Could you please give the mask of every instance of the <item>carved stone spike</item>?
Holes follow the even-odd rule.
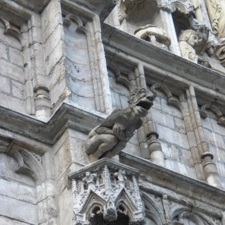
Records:
[[[101,124],[92,130],[89,134],[89,138],[86,142],[85,148],[86,152],[89,156],[89,160],[93,162],[97,160],[102,157],[110,158],[120,153],[121,150],[125,148],[126,144],[134,134],[134,131],[140,128],[143,122],[141,118],[147,115],[149,110],[153,104],[153,101],[155,96],[153,92],[149,91],[144,88],[135,88],[131,94],[129,101],[128,100],[129,106],[124,109],[117,109],[112,112]]]

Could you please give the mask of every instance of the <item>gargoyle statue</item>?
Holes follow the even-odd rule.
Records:
[[[104,157],[110,158],[120,153],[121,150],[125,148],[126,144],[130,139],[133,135],[135,130],[139,129],[142,125],[143,122],[141,118],[146,116],[153,103],[155,97],[155,93],[149,91],[144,88],[135,88],[132,92],[128,101],[129,105],[127,108],[121,109],[115,109],[101,124],[96,127],[90,132],[87,140],[85,146],[86,152],[89,156],[89,160],[92,162]]]

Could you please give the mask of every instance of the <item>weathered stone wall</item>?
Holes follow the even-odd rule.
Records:
[[[64,24],[65,40],[66,67],[67,79],[70,87],[71,93],[71,100],[79,105],[83,106],[83,102],[85,102],[87,107],[91,109],[95,109],[95,104],[93,88],[93,83],[91,73],[89,54],[89,47],[90,43],[88,43],[88,38],[86,32],[89,31],[82,30],[80,26],[79,21],[73,21],[72,17],[68,25]]]
[[[67,92],[66,79],[65,68],[64,59],[65,61],[64,52],[64,38],[62,16],[61,11],[61,7],[59,1],[53,0],[47,6],[44,10],[41,16],[42,38],[44,49],[44,63],[43,67],[47,70],[45,75],[48,80],[46,84],[49,89],[50,93],[51,102],[54,112],[56,106],[56,109],[69,93]]]
[[[36,224],[38,219],[37,212],[37,201],[35,184],[33,180],[28,176],[20,174],[15,173],[18,167],[18,163],[12,157],[2,153],[0,153],[0,202],[1,200],[0,209],[0,223],[6,225],[11,225],[15,224],[22,225],[32,224]]]
[[[114,26],[108,30],[100,21],[105,18],[100,13],[109,1],[89,1],[82,5],[63,0],[39,1],[40,5],[24,7],[24,1],[0,1],[0,8],[3,18],[0,22],[0,190],[0,225],[30,225],[63,224],[74,225],[76,219],[73,213],[74,201],[73,196],[74,188],[67,176],[72,172],[76,172],[90,164],[84,147],[89,131],[102,122],[113,109],[126,107],[131,89],[136,86],[146,87],[155,91],[157,95],[153,105],[140,130],[136,132],[120,155],[112,159],[116,163],[120,162],[139,169],[140,183],[132,193],[141,191],[145,206],[146,224],[151,225],[174,224],[205,225],[210,224],[225,225],[224,211],[225,163],[225,131],[224,124],[218,124],[218,116],[209,111],[206,119],[200,118],[200,109],[206,99],[218,105],[221,111],[219,117],[223,119],[224,109],[224,76],[216,71],[188,62],[180,57],[176,48],[178,43],[172,29],[173,23],[170,11],[162,10],[148,21],[158,26],[164,25],[174,45],[170,49],[175,55],[154,46],[133,36],[133,32],[138,26],[145,24],[132,21],[131,14],[119,22],[118,5],[105,21]],[[151,132],[158,132],[159,138],[154,140],[158,147],[161,164],[154,161],[147,135]],[[222,64],[213,56],[213,69],[219,64],[219,70],[224,71]],[[35,111],[41,110],[49,109],[49,113],[35,115]],[[37,96],[36,90],[41,87],[42,92]],[[38,97],[42,105],[36,105]],[[196,97],[196,91],[202,94]],[[209,159],[213,154],[214,160]],[[135,14],[133,19],[139,18]],[[124,182],[125,178],[119,178]],[[107,72],[106,60],[108,64]]]
[[[157,96],[155,100],[154,99],[154,104],[150,111],[151,113],[153,123],[156,131],[159,135],[159,139],[162,145],[162,152],[163,150],[166,166],[166,168],[170,169],[177,172],[190,177],[196,178],[196,176],[193,165],[193,161],[191,153],[183,116],[181,110],[180,110],[174,106],[170,105],[167,101],[167,97],[161,91],[157,91]]]
[[[224,126],[219,125],[217,119],[217,118],[213,113],[209,111],[208,113],[208,117],[206,119],[202,119],[201,121],[203,126],[204,133],[210,152],[213,154],[214,158],[213,160],[216,164],[218,169],[218,173],[220,174],[223,185],[225,188],[225,163],[224,165],[225,159],[225,138],[224,134],[225,130]]]
[[[0,63],[0,104],[5,107],[22,113],[26,113],[26,106],[25,101],[26,97],[25,84],[24,64],[23,59],[22,48],[20,40],[17,39],[11,35],[5,33],[5,26],[1,20],[0,23],[0,56],[1,54]]]

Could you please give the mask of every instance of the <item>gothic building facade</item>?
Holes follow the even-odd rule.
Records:
[[[49,0],[0,0],[0,209],[0,225],[129,225],[225,225],[225,0]]]

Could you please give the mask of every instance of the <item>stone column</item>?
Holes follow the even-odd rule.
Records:
[[[203,168],[206,176],[207,183],[211,185],[222,189],[222,187],[218,173],[217,168],[215,164],[212,160],[214,156],[213,155],[212,153],[208,152],[204,152],[201,157],[202,159]]]
[[[147,140],[149,151],[150,157],[152,162],[158,165],[165,167],[164,155],[163,154],[160,141],[158,139],[159,136],[157,132],[151,132],[147,134]]]
[[[51,102],[48,88],[47,88],[43,86],[38,86],[34,88],[34,94],[35,112],[36,118],[37,118],[45,122],[47,122],[51,114]]]
[[[161,19],[162,20],[164,25],[164,29],[165,29],[167,34],[170,34],[171,41],[171,45],[169,47],[170,51],[175,54],[179,56],[181,56],[180,50],[176,33],[172,16],[171,12],[169,12],[163,9],[160,9],[160,13]]]
[[[215,163],[212,161],[213,157],[213,154],[208,151],[208,147],[205,138],[202,125],[198,106],[194,88],[193,86],[190,86],[189,91],[190,92],[191,104],[193,112],[193,119],[192,123],[194,123],[195,135],[195,136],[198,141],[198,149],[200,150],[199,154],[201,155],[203,169],[206,179],[207,183],[212,186],[219,188],[222,188],[222,186]]]

